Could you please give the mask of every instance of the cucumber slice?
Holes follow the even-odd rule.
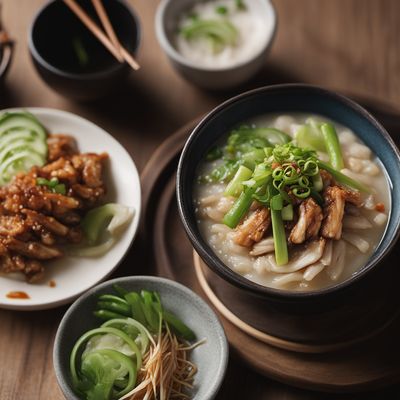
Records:
[[[0,137],[7,131],[13,128],[24,128],[30,131],[36,132],[41,139],[45,141],[47,136],[45,128],[39,122],[32,114],[24,112],[6,112],[0,116]]]
[[[22,129],[14,129],[6,132],[8,133],[0,138],[0,152],[10,145],[16,142],[23,142],[31,147],[35,151],[45,157],[47,156],[48,147],[46,142],[37,137],[37,135],[29,131]]]
[[[31,151],[23,150],[18,152],[7,158],[4,162],[0,164],[0,185],[5,185],[11,180],[13,176],[19,172],[23,171],[27,171],[34,166],[43,166],[45,162],[45,158],[39,154]]]
[[[22,151],[26,151],[36,153],[40,155],[41,157],[45,157],[45,155],[36,150],[35,146],[35,142],[29,142],[25,140],[19,140],[10,142],[2,148],[0,148],[0,165],[8,158],[13,155],[17,153]]]

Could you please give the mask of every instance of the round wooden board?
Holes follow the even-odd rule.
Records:
[[[175,189],[175,173],[179,155],[186,139],[199,120],[196,120],[183,127],[161,144],[147,164],[141,175],[144,208],[141,229],[142,236],[148,245],[157,274],[181,282],[202,296],[214,309],[221,319],[231,346],[231,351],[251,367],[267,377],[298,387],[329,392],[350,392],[371,390],[400,381],[400,364],[397,359],[400,352],[400,318],[395,321],[381,333],[366,341],[346,349],[322,354],[304,354],[281,349],[262,342],[248,335],[221,315],[209,300],[199,284],[193,264],[193,249],[181,225],[176,204]],[[397,122],[391,114],[388,118],[388,127],[393,136],[400,131],[400,116]],[[380,119],[385,126],[385,113],[379,112]]]

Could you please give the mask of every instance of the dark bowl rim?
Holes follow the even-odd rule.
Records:
[[[181,283],[164,277],[144,275],[129,276],[117,277],[97,284],[81,295],[70,305],[62,317],[57,329],[54,340],[52,355],[53,366],[58,384],[65,396],[69,396],[72,392],[77,399],[78,397],[74,392],[65,375],[62,371],[60,337],[67,327],[71,316],[80,308],[87,298],[108,287],[111,287],[116,284],[129,284],[130,281],[143,281],[152,282],[158,285],[166,285],[187,294],[208,311],[209,315],[213,317],[213,322],[217,332],[221,339],[221,357],[218,361],[219,366],[217,375],[211,386],[213,393],[217,393],[221,386],[225,377],[229,359],[229,347],[226,333],[220,318],[213,308],[197,293],[190,288]]]
[[[209,267],[223,279],[237,287],[258,296],[278,299],[284,301],[300,299],[309,300],[319,297],[331,295],[344,290],[357,283],[373,270],[377,264],[383,260],[393,248],[400,236],[400,220],[398,221],[394,232],[390,237],[391,241],[383,248],[381,243],[375,250],[369,260],[359,272],[351,276],[344,281],[322,289],[304,292],[276,289],[255,283],[235,272],[222,262],[214,253],[207,250],[207,245],[201,235],[197,233],[186,213],[184,196],[182,192],[182,172],[188,159],[192,142],[196,139],[207,122],[222,112],[227,107],[239,101],[245,100],[261,93],[295,89],[314,92],[338,101],[369,121],[383,136],[400,164],[400,152],[387,131],[367,110],[356,102],[341,94],[315,85],[299,83],[287,83],[265,86],[250,90],[230,98],[210,111],[198,124],[192,131],[183,148],[178,164],[176,182],[176,191],[179,215],[184,228],[194,248]],[[388,219],[392,218],[392,213]]]
[[[51,64],[44,58],[41,55],[37,49],[33,37],[33,31],[37,23],[39,16],[51,5],[59,0],[49,0],[41,7],[39,9],[34,16],[30,25],[28,33],[28,47],[32,57],[37,62],[44,68],[48,70],[54,74],[65,78],[85,81],[90,80],[95,80],[107,77],[109,74],[122,69],[122,68],[128,64],[125,62],[121,63],[117,63],[114,65],[101,71],[83,74],[68,72],[62,69],[58,68]],[[140,21],[138,16],[131,5],[127,2],[122,0],[112,0],[119,3],[125,8],[133,19],[136,30],[136,40],[134,44],[134,49],[130,52],[135,53],[139,50],[142,37],[142,31]]]

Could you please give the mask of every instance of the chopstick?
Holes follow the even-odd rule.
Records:
[[[125,60],[130,64],[133,69],[138,70],[140,66],[127,50],[123,47],[118,38],[114,30],[106,12],[102,3],[102,0],[91,0],[99,17],[107,33],[114,45],[120,52]]]
[[[124,48],[118,40],[113,29],[106,13],[102,5],[98,2],[102,11],[99,12],[98,7],[95,6],[96,10],[99,14],[99,16],[106,30],[111,28],[117,45],[116,47],[107,36],[103,32],[83,9],[73,0],[63,0],[64,2],[69,8],[81,21],[97,38],[110,52],[119,62],[123,62],[125,60],[134,70],[138,70],[140,66],[127,50]],[[105,25],[110,25],[107,29]],[[103,17],[102,12],[104,12]]]

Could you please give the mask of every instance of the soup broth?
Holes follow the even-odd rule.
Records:
[[[385,231],[390,207],[390,189],[384,168],[380,161],[366,145],[349,129],[324,117],[315,115],[311,117],[313,121],[332,123],[336,129],[343,157],[344,165],[340,172],[371,189],[369,193],[350,191],[350,195],[357,194],[360,200],[357,206],[346,200],[340,237],[332,238],[323,238],[323,231],[329,217],[329,207],[336,207],[335,201],[330,205],[325,202],[315,206],[321,210],[319,233],[300,244],[292,243],[294,226],[301,220],[299,201],[294,206],[294,216],[292,220],[285,223],[289,257],[288,264],[277,265],[274,253],[274,242],[271,226],[249,245],[238,244],[238,232],[245,227],[246,222],[264,207],[254,200],[250,210],[235,229],[223,223],[224,218],[237,199],[226,194],[227,181],[222,182],[200,179],[194,189],[195,206],[201,233],[215,253],[228,267],[248,279],[261,285],[286,290],[307,291],[316,290],[334,285],[347,279],[362,268],[378,246]],[[296,141],[297,133],[310,119],[310,115],[294,113],[290,115],[267,115],[245,122],[250,128],[271,127],[280,130]],[[220,159],[204,162],[199,168],[199,176],[204,177],[224,162]],[[328,163],[330,158],[327,152],[316,150],[318,160]],[[303,259],[320,250],[321,257],[315,256],[313,262],[304,261],[304,267],[299,268]],[[326,200],[328,187],[324,179],[324,189],[321,189],[321,196]],[[345,191],[349,188],[336,182],[330,185],[337,185]],[[226,145],[227,136],[217,146]],[[318,246],[323,242],[323,251]]]

